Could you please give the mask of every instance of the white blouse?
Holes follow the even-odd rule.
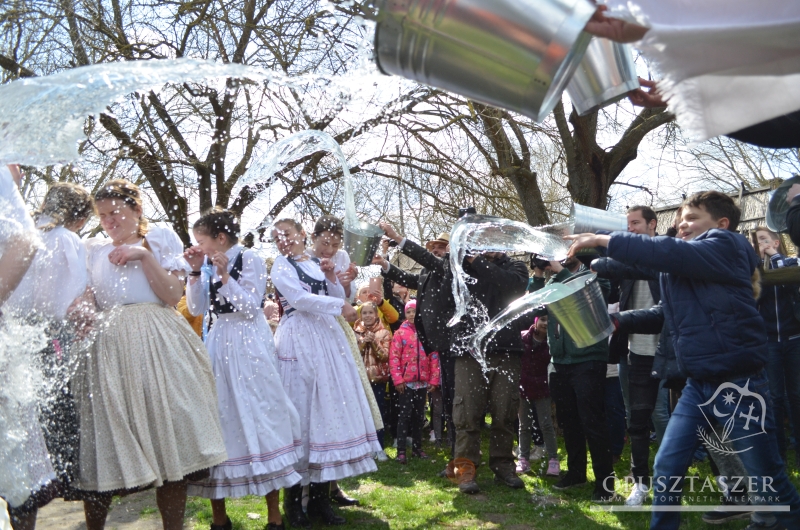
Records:
[[[334,283],[327,280],[319,265],[309,259],[297,263],[298,267],[309,276],[317,280],[325,280],[329,296],[312,294],[304,288],[295,269],[284,256],[279,256],[275,261],[271,270],[271,280],[282,297],[286,299],[290,306],[299,311],[306,312],[339,315],[345,302],[344,288],[338,281]]]
[[[84,244],[76,234],[62,226],[58,226],[47,232],[41,232],[43,246],[37,253],[25,276],[6,304],[5,309],[23,315],[33,311],[49,319],[60,320],[66,318],[67,310],[74,300],[83,294],[87,286],[88,278],[86,267],[86,250]],[[42,216],[37,225],[42,226],[51,222],[50,217]]]
[[[115,306],[142,303],[164,303],[152,289],[142,267],[141,261],[132,261],[123,266],[113,265],[107,257],[116,248],[111,239],[98,237],[87,240],[87,259],[89,275],[89,283],[94,293],[99,309],[106,310]],[[183,245],[177,234],[171,229],[161,226],[151,226],[146,236],[147,242],[157,262],[167,271],[187,271],[191,269],[183,257]],[[143,241],[136,243],[141,246]]]
[[[339,249],[332,259],[334,266],[334,272],[338,274],[348,269],[351,262],[350,258],[346,251]],[[311,258],[317,257],[314,252],[312,247],[308,247],[304,254]],[[345,300],[351,301],[355,290],[351,288],[351,297],[344,296]],[[341,293],[345,293],[343,289]]]
[[[266,291],[267,273],[265,264],[253,250],[245,249],[242,254],[242,268],[239,279],[234,281],[232,278],[217,291],[217,300],[222,304],[229,302],[236,308],[237,313],[252,319],[262,312],[261,303]],[[187,306],[191,314],[195,316],[202,315],[208,311],[210,305],[209,292],[209,279],[203,274],[200,281],[189,282],[187,286]],[[236,244],[225,253],[228,258],[228,272],[232,270],[236,257],[243,248],[242,245]],[[214,265],[212,281],[219,282],[221,278]]]

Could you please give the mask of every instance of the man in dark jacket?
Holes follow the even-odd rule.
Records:
[[[455,429],[452,415],[455,383],[455,360],[451,352],[451,329],[446,326],[455,311],[455,304],[452,293],[452,276],[450,272],[448,249],[449,234],[443,233],[435,240],[429,241],[425,248],[399,235],[389,223],[381,222],[380,226],[389,238],[397,242],[400,251],[424,267],[419,274],[412,274],[392,265],[381,256],[376,256],[372,263],[381,266],[383,276],[409,289],[417,290],[417,310],[414,322],[420,341],[427,352],[438,352],[441,367],[443,407],[443,419],[447,429],[451,455],[455,455]],[[449,468],[452,474],[452,463]]]
[[[467,352],[465,339],[476,331],[480,324],[469,312],[455,327],[455,396],[453,410],[456,432],[455,472],[460,491],[467,493],[478,493],[479,487],[475,480],[476,466],[481,460],[480,452],[481,432],[487,405],[492,418],[489,453],[489,466],[495,475],[495,481],[513,488],[523,488],[525,483],[516,475],[513,448],[516,431],[515,423],[519,406],[519,385],[523,347],[519,322],[515,321],[503,328],[485,345],[483,353],[488,370],[485,374],[479,362]],[[489,319],[494,318],[512,302],[524,294],[528,283],[528,270],[524,263],[510,259],[506,254],[499,252],[488,252],[481,255],[466,257],[463,270],[476,281],[467,285],[474,305],[484,308]]]
[[[694,194],[683,203],[678,238],[656,237],[620,232],[609,235],[584,234],[570,237],[576,240],[571,252],[587,247],[606,246],[609,257],[631,265],[660,271],[663,316],[672,335],[678,362],[689,378],[669,424],[655,461],[653,506],[651,529],[677,529],[680,524],[680,512],[659,508],[681,505],[682,482],[693,454],[701,441],[716,443],[730,441],[734,446],[753,481],[750,491],[759,504],[789,505],[789,512],[774,512],[777,528],[800,528],[800,497],[788,478],[777,450],[774,417],[770,409],[769,384],[764,370],[767,360],[767,332],[755,301],[752,279],[759,260],[748,240],[734,231],[742,214],[731,198],[719,192],[709,191]],[[710,433],[714,424],[725,426],[722,438],[717,442]]]
[[[587,462],[586,449],[587,443],[592,457],[592,465],[595,478],[595,487],[592,496],[593,503],[609,503],[614,497],[613,465],[605,406],[607,360],[609,355],[608,342],[605,338],[596,343],[580,349],[555,318],[551,318],[548,323],[548,340],[554,371],[550,376],[550,393],[555,404],[558,422],[563,432],[567,456],[568,472],[552,487],[562,490],[587,483]],[[554,274],[548,282],[564,283],[576,274],[586,271],[586,267],[577,262],[574,270],[567,269],[560,262],[551,262],[550,267]],[[537,268],[534,272],[533,292],[546,286],[542,270]],[[608,299],[610,284],[608,280],[598,279],[604,298]]]

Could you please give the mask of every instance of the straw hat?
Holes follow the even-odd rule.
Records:
[[[425,248],[429,251],[434,243],[440,243],[449,244],[449,233],[444,232],[439,235],[437,239],[431,240],[425,243]]]

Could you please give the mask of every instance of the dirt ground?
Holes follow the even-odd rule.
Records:
[[[161,520],[156,508],[155,491],[153,489],[114,500],[106,525],[106,530],[158,530],[162,529]],[[39,511],[37,519],[37,530],[86,530],[82,502],[67,502],[57,499]],[[187,519],[185,526],[186,530],[193,528],[193,521]]]

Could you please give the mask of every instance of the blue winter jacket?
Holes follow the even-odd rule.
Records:
[[[760,261],[745,236],[726,230],[712,229],[689,241],[668,237],[650,237],[626,232],[614,232],[608,246],[608,256],[631,265],[649,268],[662,272],[660,280],[664,316],[670,329],[679,367],[685,373],[697,380],[721,380],[758,371],[767,364],[767,337],[766,328],[754,298],[751,277]]]

